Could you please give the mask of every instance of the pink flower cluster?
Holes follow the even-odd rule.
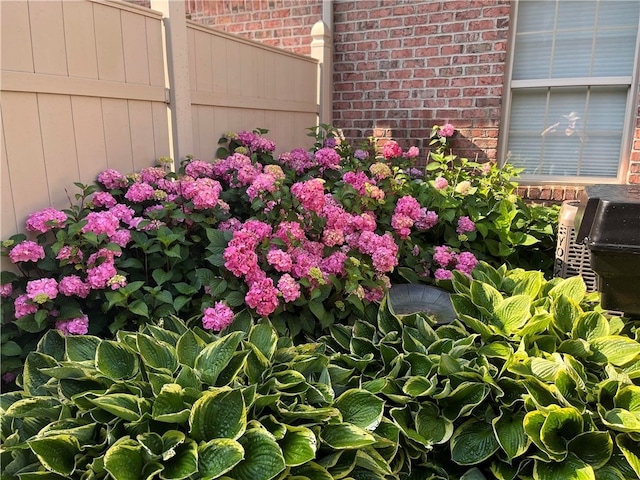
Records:
[[[450,137],[454,135],[455,130],[452,124],[448,123],[447,123],[438,131],[438,135],[442,137]]]
[[[282,153],[278,158],[278,161],[295,171],[298,175],[317,166],[316,160],[311,153],[301,148],[299,148],[291,151]]]
[[[324,188],[324,180],[319,178],[315,178],[304,182],[298,182],[292,185],[291,189],[291,193],[295,196],[305,209],[317,213],[319,213],[325,203]]]
[[[402,149],[397,142],[393,140],[388,140],[383,146],[383,155],[385,159],[389,160],[403,156],[402,155]]]
[[[475,231],[476,227],[474,222],[467,216],[463,216],[459,218],[457,227],[456,232],[459,234],[463,234]]]
[[[71,335],[84,335],[88,333],[89,320],[87,315],[83,315],[82,317],[75,318],[67,320],[58,320],[56,323],[56,329],[66,336]]]
[[[478,261],[474,255],[470,252],[466,252],[456,253],[454,250],[447,246],[436,246],[433,258],[434,262],[441,267],[435,270],[434,275],[437,280],[452,279],[452,269],[457,270],[469,276],[478,263]]]
[[[45,258],[45,253],[44,248],[35,242],[29,240],[25,240],[15,245],[8,254],[13,263],[24,262],[37,262],[37,261]]]
[[[315,159],[318,164],[321,168],[321,170],[327,169],[336,170],[340,168],[339,165],[341,161],[341,156],[332,148],[326,147],[319,150],[315,153]]]
[[[210,329],[216,331],[220,331],[232,323],[234,316],[232,309],[222,302],[216,302],[213,308],[206,308],[204,311],[204,316],[202,320],[203,326],[206,329]]]
[[[65,213],[54,208],[46,208],[44,209],[29,215],[26,221],[26,226],[27,230],[44,233],[54,228],[61,228],[67,219],[67,215]]]
[[[418,201],[414,198],[410,196],[404,196],[398,200],[392,217],[391,224],[401,239],[407,238],[410,234],[411,228],[414,226],[423,230],[431,228],[437,223],[438,217],[435,212],[427,211],[425,207],[421,207]]]
[[[275,143],[253,132],[247,131],[242,131],[237,133],[237,138],[242,145],[247,148],[251,152],[271,152],[275,150]]]

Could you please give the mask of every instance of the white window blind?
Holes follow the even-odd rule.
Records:
[[[614,178],[618,176],[630,95],[637,94],[631,86],[635,68],[640,12],[640,1],[600,0],[520,0],[518,5],[510,84],[511,91],[507,153],[506,161],[524,169],[524,174],[559,177],[583,177]]]

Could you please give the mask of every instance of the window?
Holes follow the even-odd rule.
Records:
[[[637,91],[640,12],[640,0],[521,0],[513,3],[511,50],[509,62],[510,80],[507,85],[503,131],[507,133],[501,146],[503,160],[523,169],[522,178],[533,181],[551,180],[584,182],[619,181],[623,178],[630,149]]]

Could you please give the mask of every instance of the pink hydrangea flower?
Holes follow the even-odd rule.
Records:
[[[101,289],[105,288],[112,277],[118,273],[113,263],[109,261],[105,261],[99,265],[88,269],[87,272],[87,283],[94,289]]]
[[[411,146],[408,150],[408,151],[403,154],[403,158],[412,159],[412,158],[416,158],[419,154],[419,149],[415,146]]]
[[[476,227],[474,222],[467,216],[463,216],[459,218],[457,227],[456,231],[458,234],[462,234],[475,231]]]
[[[35,242],[28,240],[19,243],[13,247],[9,253],[9,257],[13,263],[22,262],[36,262],[41,259],[45,258],[45,253],[44,248],[39,245]]]
[[[434,277],[438,280],[448,280],[452,279],[452,272],[449,270],[442,268],[438,268],[434,273]]]
[[[2,298],[6,298],[11,296],[13,292],[13,287],[11,283],[7,283],[5,284],[1,284],[0,287],[0,297]]]
[[[457,255],[457,264],[455,268],[460,271],[468,275],[474,270],[478,263],[478,261],[473,253],[469,252],[463,252]]]
[[[324,180],[319,178],[315,178],[304,182],[298,182],[292,185],[290,191],[306,209],[316,213],[320,212],[326,201],[324,194]]]
[[[130,201],[136,203],[140,203],[148,200],[153,199],[155,190],[152,186],[146,183],[140,182],[136,182],[131,185],[125,195],[125,198]]]
[[[202,323],[204,328],[215,331],[220,331],[232,323],[234,316],[232,309],[222,302],[216,302],[213,308],[205,308]]]
[[[435,246],[435,252],[432,259],[442,267],[447,267],[454,264],[456,257],[455,253],[450,247],[446,246]]]
[[[61,332],[64,336],[73,335],[84,335],[88,333],[89,320],[87,315],[83,315],[82,317],[75,318],[67,320],[58,320],[55,325],[57,330]]]
[[[276,232],[273,237],[278,239],[285,243],[286,246],[289,247],[300,242],[307,237],[306,236],[305,232],[299,222],[294,222],[286,221],[280,223]]]
[[[290,254],[280,249],[274,248],[268,252],[266,257],[269,264],[274,267],[276,271],[283,272],[290,272],[292,268],[293,263]]]
[[[132,220],[134,215],[134,210],[127,206],[123,204],[117,204],[110,208],[109,212],[119,220],[124,222],[129,225]]]
[[[142,182],[147,183],[151,183],[155,184],[161,179],[165,177],[167,173],[162,167],[154,166],[152,167],[148,167],[143,169],[140,173],[140,177]]]
[[[455,130],[453,126],[449,123],[447,123],[438,131],[438,135],[442,137],[450,137],[454,134]]]
[[[117,203],[116,199],[108,192],[97,192],[93,194],[92,200],[93,204],[97,207],[103,207],[110,208],[116,205]]]
[[[334,170],[339,169],[339,166],[341,159],[340,155],[332,148],[326,148],[319,149],[315,154],[315,158],[318,164],[324,169],[330,169]]]
[[[69,275],[61,278],[58,286],[58,289],[60,293],[66,296],[77,296],[81,298],[86,298],[89,294],[91,290],[91,286],[86,283],[77,275]]]
[[[230,219],[222,222],[218,225],[218,229],[228,231],[239,231],[242,227],[242,222],[239,220],[235,218],[230,218]]]
[[[442,190],[447,188],[449,184],[446,178],[442,177],[437,177],[434,182],[434,188],[437,190]]]
[[[115,170],[111,169],[107,169],[99,174],[97,178],[98,182],[102,184],[109,189],[116,189],[124,187],[128,184],[127,178]]]
[[[16,374],[12,372],[7,372],[2,375],[2,381],[7,384],[10,383],[15,380],[16,376]]]
[[[42,304],[49,300],[56,299],[58,292],[58,284],[56,280],[52,278],[42,278],[27,282],[26,289],[27,297],[31,300],[39,304]]]
[[[320,268],[323,273],[330,275],[342,276],[346,274],[345,263],[348,257],[344,252],[340,251],[336,251],[327,257],[323,258],[320,264]]]
[[[24,294],[17,297],[14,302],[15,314],[15,318],[18,319],[30,314],[33,314],[37,312],[38,308],[37,306],[31,303],[27,295]]]
[[[426,208],[421,208],[422,211],[420,217],[416,221],[414,225],[417,229],[423,230],[427,230],[434,227],[438,221],[438,215],[433,211],[427,211]]]
[[[104,234],[108,236],[113,236],[119,227],[120,221],[111,211],[103,211],[99,212],[91,212],[86,216],[87,224],[83,226],[81,231],[84,233],[88,232],[92,232],[97,235]]]
[[[44,233],[54,228],[60,228],[67,219],[67,215],[65,213],[54,208],[46,208],[44,209],[29,215],[26,221],[26,228],[30,231],[36,231]]]
[[[292,276],[287,273],[285,273],[278,282],[277,287],[281,294],[283,298],[287,303],[295,301],[299,298],[301,293],[299,284]]]
[[[471,188],[471,183],[468,181],[461,181],[455,188],[455,192],[463,195],[467,195],[469,192]]]
[[[402,156],[402,149],[395,140],[389,140],[384,144],[383,149],[383,154],[384,158],[388,160]]]
[[[301,148],[297,148],[289,152],[282,153],[278,158],[279,161],[290,168],[295,170],[298,175],[316,166],[315,159],[311,153]]]
[[[245,297],[245,301],[249,307],[256,309],[257,314],[263,316],[267,316],[274,312],[278,306],[278,289],[275,287],[271,278],[264,278],[264,279],[253,282],[250,287]]]
[[[349,184],[362,195],[366,194],[365,193],[367,184],[375,184],[375,181],[369,178],[366,173],[361,171],[355,172],[346,172],[343,176],[343,181]]]
[[[254,180],[251,184],[247,189],[247,194],[251,200],[253,200],[258,197],[265,192],[269,192],[271,193],[277,190],[278,185],[275,176],[267,173],[261,173],[256,176]]]
[[[109,240],[123,248],[131,241],[131,234],[130,230],[124,229],[118,229],[114,234],[109,237]]]

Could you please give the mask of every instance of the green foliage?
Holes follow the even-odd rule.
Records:
[[[180,479],[215,478],[253,479],[286,478],[328,479],[337,478],[418,479],[631,479],[640,476],[640,386],[640,323],[604,313],[579,278],[546,280],[540,272],[495,268],[483,262],[474,272],[474,280],[455,273],[453,302],[459,319],[435,329],[433,320],[422,313],[396,317],[383,301],[377,316],[369,321],[357,318],[352,325],[333,325],[318,342],[294,345],[288,337],[279,337],[268,321],[223,335],[215,335],[172,318],[160,326],[146,325],[137,332],[120,331],[114,341],[88,336],[63,337],[55,331],[48,332],[29,356],[21,381],[23,390],[0,395],[3,478],[139,478]]]

